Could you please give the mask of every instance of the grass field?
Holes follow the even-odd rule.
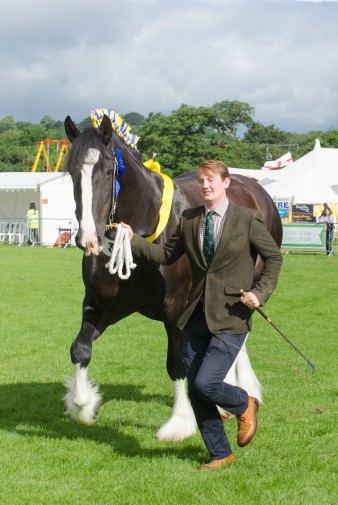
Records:
[[[68,349],[80,326],[83,289],[81,277],[81,252],[75,249],[55,249],[3,246],[0,250],[1,270],[0,294],[1,301],[0,448],[0,505],[104,504],[199,505],[253,505],[260,504],[283,505],[334,505],[338,504],[337,481],[337,423],[335,397],[337,378],[337,306],[338,256],[284,255],[284,264],[278,288],[264,309],[271,318],[318,368],[312,377],[310,367],[260,315],[256,314],[248,346],[253,366],[265,389],[264,402],[259,411],[259,429],[252,443],[243,449],[236,446],[236,420],[229,421],[226,427],[237,461],[228,467],[203,473],[196,469],[208,458],[199,434],[178,444],[159,442],[153,437],[156,431],[170,416],[172,401],[171,383],[165,372],[166,338],[162,323],[148,320],[136,314],[111,328],[95,343],[89,378],[101,384],[104,400],[95,425],[88,428],[78,426],[63,416],[64,380],[73,373]],[[296,365],[305,376],[294,371],[289,364]]]

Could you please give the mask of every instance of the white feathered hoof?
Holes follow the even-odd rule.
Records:
[[[64,397],[64,415],[68,416],[78,424],[87,426],[91,425],[95,422],[100,406],[102,400],[102,396],[97,385],[93,383],[89,383],[88,392],[88,398],[86,403],[79,405],[75,398],[76,388],[75,379],[68,379],[64,384],[68,391]]]
[[[181,441],[197,433],[197,427],[194,414],[191,408],[191,415],[174,415],[158,430],[156,434],[156,438],[163,441]]]

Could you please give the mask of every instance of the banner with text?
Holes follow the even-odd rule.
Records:
[[[283,236],[282,247],[299,248],[325,249],[326,231],[326,225],[320,224],[293,224],[283,224]]]
[[[301,205],[292,205],[292,222],[316,222],[316,218],[314,215],[313,209],[313,205],[311,204],[303,204]]]

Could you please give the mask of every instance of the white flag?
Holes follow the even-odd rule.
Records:
[[[264,170],[274,170],[283,168],[293,162],[292,155],[289,151],[288,153],[275,160],[269,161],[269,160],[265,162],[264,166],[261,168]]]

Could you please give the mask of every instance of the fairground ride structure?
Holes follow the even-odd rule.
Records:
[[[42,166],[42,172],[46,167],[46,171],[51,172],[58,172],[61,164],[62,158],[64,153],[68,154],[68,150],[69,140],[54,140],[46,139],[39,141],[35,141],[35,144],[39,145],[38,151],[31,169],[31,172],[36,172],[39,162],[42,153],[43,157],[45,163]],[[57,159],[54,169],[51,165],[50,158],[50,145],[56,145],[56,151]]]

